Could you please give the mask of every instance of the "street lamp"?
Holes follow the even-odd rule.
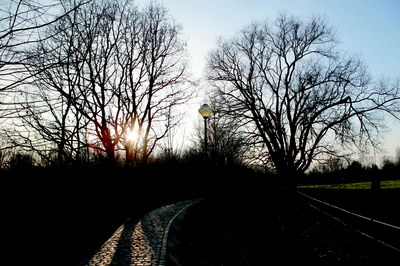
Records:
[[[205,160],[207,157],[207,118],[208,118],[212,115],[213,111],[211,107],[207,104],[205,103],[203,104],[202,104],[198,111],[204,119],[204,154]]]

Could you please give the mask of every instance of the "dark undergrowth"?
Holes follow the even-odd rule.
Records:
[[[267,196],[270,190],[265,190],[264,179],[250,175],[240,169],[227,171],[220,169],[211,173],[201,169],[186,169],[173,173],[165,171],[161,168],[154,171],[117,171],[84,169],[80,171],[67,170],[63,171],[37,170],[9,172],[1,175],[1,199],[2,239],[4,260],[13,265],[68,266],[77,265],[106,241],[118,227],[129,219],[137,219],[147,212],[163,205],[191,198],[199,198],[216,199],[221,208],[226,208],[230,215],[241,213],[240,219],[244,222],[252,217],[251,209],[242,204],[251,202],[255,195]],[[381,209],[392,215],[389,206],[394,206],[394,199],[381,197],[384,202],[374,202],[375,205],[387,206]],[[344,202],[354,202],[352,198],[359,196],[346,195],[347,200],[341,196],[324,194],[330,197],[339,198]],[[215,208],[207,217],[218,216],[218,212]],[[253,221],[258,224],[264,220]],[[291,199],[285,198],[286,203]]]
[[[241,194],[234,197],[211,197],[192,207],[173,229],[174,235],[169,242],[169,254],[168,265],[196,266],[205,265],[282,265],[286,264],[309,265],[341,265],[345,264],[370,265],[396,265],[400,258],[400,252],[387,247],[355,230],[353,226],[345,225],[322,212],[309,206],[302,196],[280,190],[261,193],[252,193],[248,195]],[[388,207],[394,207],[400,199],[399,191],[381,191],[380,195],[372,195],[370,191],[328,191],[317,190],[308,192],[329,202],[336,202],[362,213],[374,213],[378,216],[378,206],[386,206],[379,211],[379,218],[390,220],[391,216],[396,216],[396,210]]]

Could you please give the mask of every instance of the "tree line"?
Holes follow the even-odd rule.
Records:
[[[193,98],[200,87],[190,72],[186,41],[183,36],[183,27],[170,16],[167,8],[154,0],[141,8],[131,1],[117,0],[57,1],[44,4],[22,0],[10,0],[1,6],[0,29],[0,78],[1,160],[6,166],[7,154],[21,154],[20,159],[31,158],[44,166],[68,166],[100,159],[108,165],[122,165],[129,168],[148,163],[158,157],[173,158],[182,153],[173,147],[173,133],[184,115],[179,108]],[[348,159],[357,151],[380,150],[381,135],[385,128],[385,115],[400,119],[400,80],[387,78],[375,79],[361,60],[341,52],[335,30],[323,17],[315,16],[305,19],[282,13],[276,19],[251,23],[229,38],[220,38],[208,55],[204,79],[211,90],[210,102],[214,110],[206,131],[210,139],[207,157],[215,164],[257,165],[276,173],[289,186],[297,185],[300,177],[316,162],[325,165],[335,159]],[[200,130],[193,143],[184,153],[184,157],[199,160],[202,150],[203,137]]]
[[[84,160],[93,155],[104,156],[111,164],[122,156],[126,165],[133,164],[137,161],[146,162],[158,143],[179,121],[179,114],[176,107],[186,102],[192,94],[190,86],[194,84],[188,77],[185,43],[181,37],[182,29],[168,14],[166,9],[157,3],[152,3],[140,9],[129,1],[62,1],[58,6],[62,13],[48,25],[35,27],[37,37],[33,40],[15,40],[19,45],[4,46],[2,50],[9,53],[9,62],[2,67],[3,76],[8,75],[16,63],[20,69],[20,74],[10,83],[4,84],[1,90],[4,96],[8,98],[12,108],[3,108],[2,119],[7,122],[2,133],[3,149],[17,148],[34,153],[43,164],[50,162],[62,164]],[[16,9],[22,6],[32,13],[35,8],[24,1],[12,2],[16,10],[3,20],[4,25],[8,17],[12,28],[8,31],[25,31],[12,24],[11,20],[19,20],[25,13]],[[22,25],[27,32],[34,26]],[[10,32],[11,43],[15,39]],[[35,19],[36,14],[32,14],[30,19]],[[43,10],[44,6],[39,6],[39,10]]]

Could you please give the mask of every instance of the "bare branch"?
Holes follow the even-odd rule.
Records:
[[[226,115],[230,115],[248,131],[248,137],[254,139],[254,143],[263,143],[268,157],[278,172],[290,179],[308,169],[312,162],[328,155],[347,156],[348,150],[370,146],[378,148],[380,132],[384,129],[382,115],[388,114],[399,119],[399,82],[382,81],[375,84],[367,73],[366,68],[358,58],[347,58],[336,49],[337,42],[334,30],[326,24],[325,20],[319,17],[314,17],[306,21],[283,14],[273,23],[253,24],[243,29],[236,37],[229,40],[220,40],[215,50],[211,52],[208,58],[208,78],[225,105]]]

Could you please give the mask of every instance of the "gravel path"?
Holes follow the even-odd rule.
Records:
[[[128,266],[153,266],[157,265],[161,266],[165,264],[166,246],[166,242],[167,238],[165,237],[168,233],[169,227],[176,215],[187,207],[197,201],[195,200],[188,200],[164,206],[148,213],[142,217],[139,221],[127,223],[120,226],[116,231],[88,261],[81,264],[87,266],[125,265]]]
[[[295,264],[300,265],[337,265],[341,264],[374,265],[397,265],[400,260],[400,253],[362,234],[353,228],[311,206],[298,195],[278,192],[259,196],[238,194],[200,200],[190,200],[164,206],[146,214],[138,221],[127,223],[118,228],[111,238],[87,261],[81,266],[130,265],[178,266],[267,265]]]

